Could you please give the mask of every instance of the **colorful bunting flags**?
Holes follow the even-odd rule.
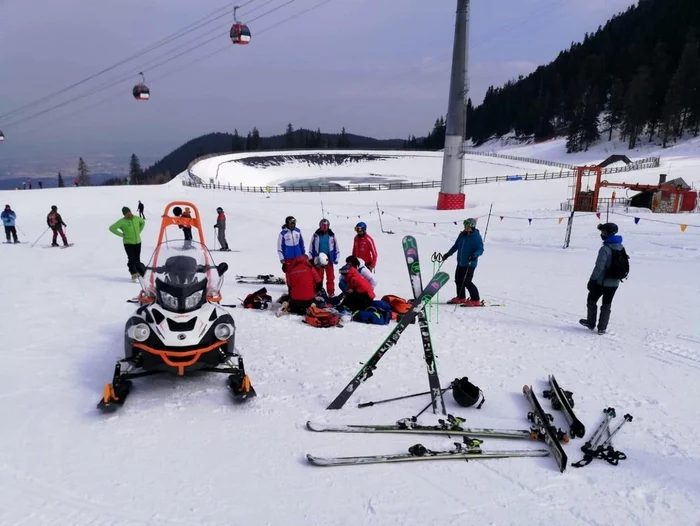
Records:
[[[681,232],[685,232],[686,228],[687,228],[687,224],[680,224],[680,226]]]
[[[634,220],[635,224],[638,224],[640,220],[640,218],[639,217],[635,217]]]

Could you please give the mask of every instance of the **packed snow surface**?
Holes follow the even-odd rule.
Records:
[[[566,227],[558,204],[566,198],[569,181],[517,182],[467,187],[467,210],[436,212],[437,190],[318,194],[290,193],[268,195],[186,188],[177,180],[167,186],[74,188],[2,192],[2,202],[14,206],[22,245],[0,245],[4,266],[0,398],[0,525],[239,525],[662,524],[697,524],[700,501],[700,324],[700,227],[699,215],[663,216],[617,208],[609,219],[618,223],[631,260],[631,274],[615,296],[608,335],[598,336],[577,324],[585,312],[586,286],[600,243],[595,214],[576,216],[570,249],[562,250]],[[479,217],[478,226],[487,242],[474,278],[484,299],[506,303],[504,307],[466,309],[440,305],[428,311],[442,384],[464,375],[484,390],[486,401],[481,410],[461,408],[446,392],[448,412],[466,418],[468,426],[528,429],[528,407],[521,388],[528,383],[540,396],[549,373],[555,374],[563,388],[574,392],[575,410],[591,435],[607,406],[635,417],[612,441],[628,457],[615,467],[596,459],[587,467],[559,473],[552,457],[320,468],[309,465],[304,455],[339,456],[404,452],[416,442],[432,449],[450,448],[455,440],[441,437],[312,433],[304,428],[306,420],[343,424],[390,423],[417,413],[430,401],[425,396],[359,410],[358,403],[428,390],[417,324],[409,328],[341,411],[324,410],[394,327],[349,323],[343,328],[315,329],[293,316],[276,318],[273,311],[231,309],[237,323],[236,342],[259,397],[241,405],[232,404],[223,375],[138,378],[124,408],[112,415],[102,415],[94,408],[123,351],[123,328],[139,288],[129,280],[121,240],[107,231],[126,205],[135,210],[139,198],[147,207],[141,260],[147,262],[155,246],[162,211],[169,202],[182,199],[196,203],[204,216],[206,243],[213,249],[216,206],[227,212],[230,253],[213,253],[231,266],[223,291],[225,303],[236,303],[257,286],[236,284],[235,274],[281,273],[275,242],[285,216],[294,214],[308,244],[324,209],[339,240],[342,260],[350,252],[355,222],[365,220],[378,245],[377,294],[412,295],[400,245],[403,235],[416,235],[426,283],[433,270],[430,255],[450,249],[465,217]],[[59,206],[73,248],[50,249],[45,218],[52,204]],[[537,442],[484,439],[483,449],[544,448]],[[673,170],[698,173],[698,155],[673,161]],[[582,438],[564,446],[571,462],[581,459]],[[558,427],[567,428],[563,416],[542,399]],[[295,167],[289,177],[313,177],[319,173]],[[404,175],[417,180],[425,176],[407,163]],[[440,293],[442,303],[455,294],[452,281]],[[441,267],[453,276],[456,262],[452,257]],[[285,291],[284,286],[267,286],[273,298]],[[437,419],[427,410],[421,421],[433,424]],[[526,156],[548,158],[531,148]],[[652,183],[659,170],[645,174]]]

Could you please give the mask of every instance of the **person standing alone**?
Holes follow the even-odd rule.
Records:
[[[139,215],[140,218],[145,219],[144,208],[145,208],[142,202],[139,199],[137,208]]]
[[[629,272],[628,256],[622,243],[622,236],[618,235],[618,227],[615,223],[598,224],[603,245],[599,250],[595,265],[587,285],[588,294],[587,301],[587,317],[579,320],[580,324],[592,330],[596,329],[596,320],[599,334],[605,334],[610,319],[612,300],[622,280],[626,278]],[[597,309],[597,302],[602,296],[602,302],[599,319]]]
[[[455,280],[457,292],[456,297],[448,301],[448,304],[463,304],[467,306],[479,306],[481,303],[479,292],[476,286],[473,282],[474,273],[478,264],[478,258],[482,255],[484,250],[482,238],[478,229],[476,229],[476,220],[473,218],[468,218],[463,223],[464,228],[449,251],[442,256],[443,262],[447,259],[455,252],[457,252],[457,265],[455,273]],[[470,297],[468,301],[466,295],[465,289],[469,291]]]
[[[219,206],[216,210],[218,215],[217,217],[217,221],[214,227],[217,231],[217,236],[221,251],[230,251],[230,249],[225,236],[226,228],[226,217],[222,208]]]
[[[47,216],[47,224],[51,229],[53,233],[52,241],[51,246],[58,246],[57,237],[60,233],[64,246],[69,246],[67,238],[63,231],[63,227],[67,227],[57,209],[56,205],[51,206],[51,210]]]
[[[138,274],[136,266],[140,261],[141,245],[141,233],[145,226],[145,220],[134,216],[129,208],[125,206],[122,210],[123,217],[109,227],[109,231],[122,238],[125,251],[127,255],[127,266],[133,280],[138,279]]]
[[[16,213],[12,210],[10,205],[6,203],[4,211],[0,215],[4,227],[7,243],[11,243],[11,236],[12,236],[14,243],[19,243],[15,223],[16,217]]]
[[[331,229],[329,220],[324,218],[320,221],[318,230],[313,233],[310,244],[310,259],[315,260],[315,258],[321,254],[325,254],[328,258],[329,264],[321,268],[321,272],[326,274],[326,291],[329,297],[335,296],[335,272],[334,265],[338,264],[338,258],[339,252],[336,237]]]

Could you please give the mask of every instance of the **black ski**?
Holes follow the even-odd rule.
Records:
[[[398,322],[396,326],[385,340],[358,372],[350,382],[337,396],[326,409],[340,409],[347,401],[359,386],[363,382],[373,375],[373,372],[382,356],[393,346],[396,344],[401,334],[412,322],[425,305],[440,289],[449,279],[449,275],[443,272],[439,272],[432,279],[419,296],[412,303],[412,307]]]
[[[421,310],[417,316],[421,337],[429,382],[433,413],[438,414],[438,404],[439,402],[441,414],[446,415],[447,414],[441,388],[427,317],[424,310]],[[419,297],[423,289],[419,256],[416,239],[410,235],[404,237],[402,241],[404,254],[413,291],[414,299]]]
[[[241,275],[237,275],[236,278],[237,283],[258,284],[277,284],[282,285],[286,284],[285,278],[280,277],[276,277],[270,274],[270,275],[245,276]]]
[[[532,410],[528,415],[528,419],[539,429],[543,436],[545,442],[551,450],[554,457],[558,464],[560,472],[564,472],[568,461],[566,454],[561,446],[560,439],[568,443],[568,437],[565,433],[559,432],[551,422],[551,416],[545,413],[531,387],[525,385],[523,388],[523,393],[530,405]]]
[[[585,426],[575,415],[573,411],[574,402],[573,399],[573,393],[569,391],[565,391],[561,388],[553,375],[549,375],[549,382],[551,389],[543,392],[544,397],[551,400],[552,409],[562,411],[570,427],[569,436],[574,437],[583,438],[585,435]]]

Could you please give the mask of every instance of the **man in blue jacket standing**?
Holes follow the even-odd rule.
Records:
[[[282,266],[282,271],[286,273],[287,268],[286,263],[289,261],[306,254],[303,238],[301,232],[296,226],[296,219],[292,216],[287,216],[281,231],[278,237],[277,246],[278,255]]]
[[[618,235],[618,227],[615,223],[598,224],[603,245],[599,250],[595,266],[587,284],[588,295],[587,300],[587,318],[579,320],[580,324],[592,330],[596,329],[596,319],[599,334],[604,334],[607,329],[611,312],[611,303],[622,279],[626,278],[629,270],[628,257],[622,243],[622,236]],[[599,319],[598,320],[597,303],[602,296],[602,302]]]
[[[479,291],[472,281],[475,270],[478,264],[478,259],[484,252],[483,241],[479,231],[476,227],[476,220],[473,218],[468,218],[463,223],[464,229],[459,235],[456,241],[447,253],[442,256],[443,261],[449,258],[453,253],[457,252],[457,266],[455,274],[455,280],[457,291],[457,296],[447,302],[449,304],[463,304],[467,306],[481,306],[481,301]],[[466,299],[465,288],[469,291],[470,299]]]
[[[338,265],[338,256],[339,252],[338,245],[335,234],[330,228],[330,224],[329,220],[324,218],[319,223],[319,228],[313,235],[311,239],[309,256],[312,261],[322,253],[328,256],[329,264],[323,267],[319,270],[326,275],[326,291],[329,297],[335,296],[335,278],[334,265]]]
[[[17,235],[15,223],[16,217],[16,213],[12,210],[10,205],[6,203],[4,211],[0,215],[5,231],[7,243],[11,243],[11,235],[15,243],[19,243]]]

